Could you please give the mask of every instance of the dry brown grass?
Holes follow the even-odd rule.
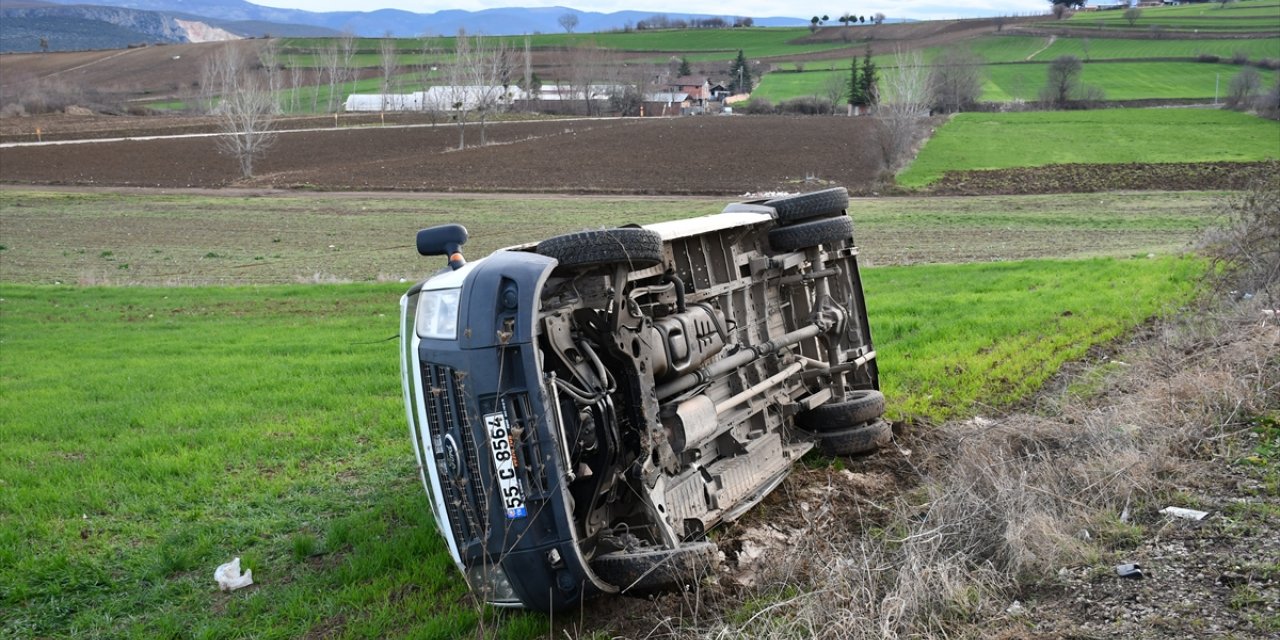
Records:
[[[726,565],[737,568],[700,592],[653,603],[653,611],[626,625],[640,637],[761,638],[848,638],[981,637],[1017,613],[1008,607],[1030,588],[1051,582],[1060,567],[1110,567],[1108,550],[1130,515],[1151,514],[1190,482],[1253,417],[1280,409],[1280,326],[1253,299],[1197,309],[1147,328],[1115,359],[1105,358],[1064,380],[1024,411],[999,418],[946,424],[917,437],[900,438],[895,446],[914,450],[897,457],[906,467],[900,490],[879,495],[859,485],[859,474],[829,469],[800,470],[783,490],[788,494],[722,537],[722,548],[731,551]],[[874,469],[874,458],[861,464]]]

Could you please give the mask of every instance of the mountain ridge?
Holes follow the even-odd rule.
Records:
[[[318,12],[260,6],[244,0],[97,0],[95,4],[166,13],[182,13],[200,16],[218,21],[254,21],[313,26],[339,31],[349,31],[364,37],[379,37],[389,33],[393,36],[452,35],[463,29],[470,33],[490,35],[512,35],[562,32],[559,22],[561,15],[572,14],[578,17],[577,32],[592,32],[619,29],[656,15],[682,20],[716,18],[732,19],[742,14],[700,14],[629,10],[608,13],[583,11],[566,7],[499,7],[474,11],[446,9],[430,13],[417,13],[396,9],[380,9],[369,11]],[[809,20],[793,17],[752,17],[756,26],[805,26]],[[85,0],[52,0],[59,5],[81,4]]]

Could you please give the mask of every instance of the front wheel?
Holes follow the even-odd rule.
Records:
[[[846,456],[874,452],[889,442],[892,436],[892,426],[884,420],[876,420],[869,423],[837,430],[814,434],[817,439],[819,450],[828,455],[837,456]]]
[[[797,418],[800,426],[809,431],[819,433],[845,429],[878,419],[884,414],[886,406],[885,397],[879,390],[856,390],[847,393],[844,401],[827,403],[800,414]]]
[[[591,568],[602,580],[618,587],[624,595],[645,595],[693,584],[712,571],[718,563],[719,554],[717,546],[712,542],[704,541],[684,544],[677,549],[658,549],[635,552],[615,552],[598,556],[591,561]]]

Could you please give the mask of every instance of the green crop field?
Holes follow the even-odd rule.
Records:
[[[1272,38],[1165,40],[1104,38],[1059,37],[1046,49],[1031,59],[1039,61],[1050,61],[1062,55],[1073,55],[1083,60],[1153,58],[1193,58],[1203,55],[1215,55],[1227,61],[1238,54],[1249,60],[1280,59],[1280,36]]]
[[[1137,59],[1152,58],[1196,58],[1202,55],[1215,55],[1227,60],[1240,53],[1249,60],[1280,59],[1280,37],[1236,39],[1136,39],[1111,37],[1059,36],[1050,41],[1048,37],[1011,36],[990,36],[972,40],[959,45],[981,56],[987,63],[1006,63],[1030,61],[1048,62],[1062,55],[1073,55],[1083,60]],[[926,51],[926,61],[934,61],[946,48],[931,48]]]
[[[1272,0],[1246,0],[1224,5],[1216,3],[1191,4],[1177,7],[1165,7],[1143,8],[1140,16],[1131,27],[1121,10],[1076,12],[1066,22],[1075,28],[1124,29],[1137,29],[1148,30],[1154,27],[1174,31],[1217,32],[1280,32],[1280,4]]]
[[[1081,75],[1082,83],[1103,88],[1106,100],[1213,98],[1216,94],[1224,97],[1231,78],[1241,71],[1241,66],[1231,64],[1192,62],[1124,62],[1086,62]],[[985,79],[981,100],[994,102],[1035,101],[1046,81],[1048,62],[989,64],[983,67]],[[848,60],[835,63],[845,68],[827,69],[834,63],[824,61],[816,64],[806,64],[805,72],[783,71],[765,74],[751,95],[775,102],[804,96],[823,96],[827,79],[833,75],[848,77]],[[876,58],[880,71],[886,77],[896,73],[893,58]],[[1258,71],[1265,87],[1275,82],[1277,72],[1263,69]]]
[[[1081,163],[1254,161],[1280,157],[1280,123],[1234,112],[1202,109],[1128,109],[1120,110],[1009,113],[1005,114],[972,113],[960,114],[938,130],[909,167],[897,177],[900,184],[920,187],[940,177],[946,170],[991,169],[1070,163]]]
[[[430,522],[403,423],[396,348],[396,300],[404,285],[276,286],[217,288],[78,288],[0,284],[0,335],[4,348],[0,417],[6,429],[0,453],[0,633],[10,637],[299,637],[304,635],[450,638],[475,634],[480,623],[503,638],[547,637],[548,619],[533,614],[504,614],[467,604],[464,588]],[[1058,366],[1189,295],[1191,277],[1204,267],[1194,260],[1144,258],[882,268],[864,274],[884,382],[894,416],[930,420],[973,414],[1014,401],[1041,384]],[[256,587],[230,594],[216,592],[211,571],[237,555],[254,573]]]
[[[651,30],[640,31],[566,34],[538,34],[529,36],[530,46],[535,49],[559,49],[583,46],[595,46],[622,52],[705,53],[719,60],[726,51],[735,54],[740,49],[753,58],[818,52],[854,46],[841,42],[795,44],[791,41],[810,35],[807,28],[770,28]],[[335,39],[313,38],[291,38],[285,40],[282,47],[284,54],[305,55],[329,46]],[[417,52],[424,48],[435,48],[452,52],[454,37],[428,39],[396,39],[397,48],[406,52]],[[376,58],[380,43],[380,39],[357,39],[355,48],[368,58]],[[524,35],[500,38],[508,46],[522,50],[525,40]]]
[[[1099,87],[1104,91],[1106,100],[1201,98],[1212,100],[1215,96],[1224,97],[1230,80],[1242,70],[1237,65],[1190,62],[1097,62],[1084,64],[1080,78],[1083,84]],[[1029,64],[989,65],[985,68],[987,75],[981,99],[985,101],[1036,100],[1046,81],[1048,63],[1027,63]],[[1275,82],[1276,71],[1258,70],[1265,87]]]

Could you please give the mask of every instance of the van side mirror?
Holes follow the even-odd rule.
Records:
[[[466,228],[458,224],[437,225],[417,232],[416,242],[417,248],[420,254],[425,256],[444,255],[448,256],[450,267],[456,270],[466,263],[461,253],[461,248],[466,242],[469,236]]]

